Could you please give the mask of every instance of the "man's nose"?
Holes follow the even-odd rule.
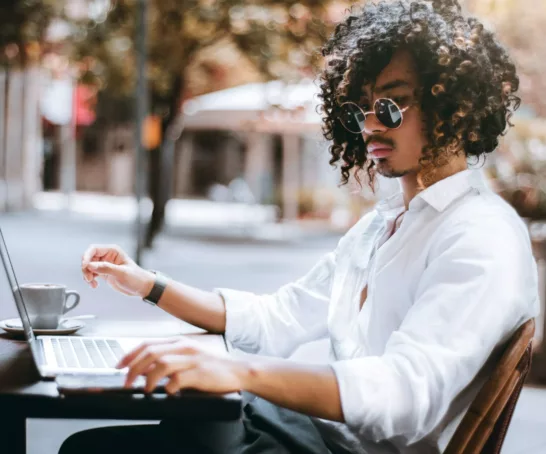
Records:
[[[388,128],[384,125],[378,120],[376,115],[372,113],[367,115],[364,122],[364,126],[362,134],[363,134],[364,138],[373,134],[382,133],[386,132]]]

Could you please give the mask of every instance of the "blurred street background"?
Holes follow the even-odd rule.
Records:
[[[118,243],[147,268],[159,269],[174,278],[205,289],[222,286],[267,293],[305,273],[377,200],[399,190],[396,182],[381,179],[377,194],[353,184],[339,189],[339,170],[329,167],[328,143],[322,138],[316,74],[321,67],[320,46],[354,2],[342,0],[276,0],[262,1],[220,0],[2,0],[0,7],[0,221],[20,282],[61,282],[82,293],[82,302],[73,314],[95,314],[101,319],[156,321],[169,316],[156,309],[118,294],[103,285],[93,292],[84,282],[79,269],[81,255],[90,242]],[[529,226],[539,270],[543,312],[538,319],[532,375],[520,401],[503,453],[545,453],[546,393],[546,360],[543,340],[546,287],[546,102],[546,41],[543,37],[546,6],[541,0],[468,0],[460,2],[495,31],[517,61],[522,106],[512,120],[515,125],[482,167],[490,186],[511,203]],[[29,453],[55,453],[65,436],[94,422],[31,420],[29,424]],[[0,301],[0,317],[14,316],[14,308]]]

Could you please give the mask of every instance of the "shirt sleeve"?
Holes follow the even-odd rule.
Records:
[[[420,440],[442,424],[451,404],[476,376],[496,347],[502,345],[521,324],[538,313],[537,271],[526,232],[498,219],[482,222],[478,224],[450,226],[450,230],[434,241],[430,251],[428,264],[417,287],[414,303],[398,330],[391,335],[383,355],[346,360],[332,363],[338,382],[344,418],[349,426],[363,438],[379,442],[386,439],[395,439],[407,445]]]
[[[338,257],[344,249],[375,216],[375,212],[370,212],[361,218],[340,240],[335,250],[327,254],[302,278],[281,288],[273,294],[259,295],[248,292],[222,288],[213,290],[223,297],[226,307],[226,338],[242,351],[272,356],[287,357],[299,346],[305,343],[327,337],[327,323],[330,294]]]
[[[232,342],[234,346],[248,352],[274,356],[287,356],[298,346],[305,342],[317,339],[326,335],[326,327],[330,288],[330,283],[336,263],[336,250],[324,256],[305,276],[294,282],[282,287],[273,294],[260,295],[232,289],[215,289],[224,299],[226,307],[226,338]]]

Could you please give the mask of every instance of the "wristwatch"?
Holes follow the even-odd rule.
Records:
[[[156,306],[158,303],[170,279],[166,276],[159,272],[154,270],[148,270],[155,274],[155,281],[153,286],[149,294],[143,298],[144,301],[152,305]]]

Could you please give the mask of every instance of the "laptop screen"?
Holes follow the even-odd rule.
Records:
[[[13,299],[18,312],[24,329],[25,337],[30,341],[34,340],[34,335],[31,326],[29,317],[24,304],[22,295],[15,274],[6,244],[2,230],[0,228],[0,256],[4,270],[3,276],[0,278],[2,289],[10,289],[10,293],[13,295]]]

